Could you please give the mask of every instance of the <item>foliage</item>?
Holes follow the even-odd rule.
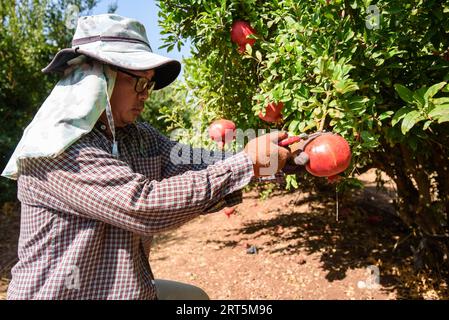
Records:
[[[276,126],[295,134],[325,129],[340,133],[350,142],[353,153],[352,168],[346,173],[349,177],[373,167],[383,170],[396,182],[398,189],[397,207],[398,213],[406,225],[423,239],[422,258],[432,265],[430,250],[447,253],[435,259],[446,263],[449,250],[449,170],[448,126],[449,34],[449,2],[441,0],[372,1],[368,0],[275,0],[271,1],[251,0],[169,0],[158,2],[161,9],[160,22],[165,34],[165,45],[168,49],[179,48],[185,39],[190,39],[193,45],[190,72],[186,72],[186,81],[201,109],[201,115],[195,115],[206,124],[217,118],[223,117],[233,120],[241,129],[267,127],[256,115],[271,101],[284,101],[284,122]],[[238,19],[249,21],[257,31],[257,42],[242,55],[230,39],[231,24]],[[291,176],[287,185],[296,187],[299,183]]]
[[[144,110],[141,116],[143,120],[149,122],[154,127],[164,134],[168,134],[173,130],[177,128],[187,128],[191,127],[191,109],[184,107],[189,103],[187,100],[185,95],[186,91],[181,83],[175,81],[175,83],[160,90],[153,92],[150,98],[146,101]]]
[[[55,76],[48,76],[41,73],[41,69],[47,65],[58,50],[69,46],[74,30],[68,28],[66,9],[71,5],[76,5],[82,13],[90,10],[96,5],[96,0],[57,1],[43,0],[18,0],[16,1],[0,1],[0,8],[0,119],[2,119],[2,129],[0,135],[0,166],[3,170],[23,132],[38,108],[48,94],[57,79]],[[0,202],[15,199],[15,183],[3,178],[0,181]]]

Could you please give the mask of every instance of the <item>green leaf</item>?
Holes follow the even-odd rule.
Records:
[[[428,120],[424,123],[423,128],[424,131],[427,130],[430,125],[431,125],[433,121],[432,120]]]
[[[288,127],[288,131],[292,133],[295,133],[297,128],[299,124],[299,121],[297,120],[292,120],[289,125]]]
[[[315,93],[323,93],[326,91],[321,87],[314,87],[316,88],[312,88],[310,91],[310,92]]]
[[[290,24],[295,24],[296,22],[291,16],[287,16],[284,18],[287,23]]]
[[[348,31],[345,35],[345,37],[343,41],[343,42],[347,42],[353,38],[355,34],[354,31],[350,30],[348,30]]]
[[[440,98],[435,98],[431,101],[435,104],[433,105],[438,105],[445,104],[449,103],[449,97],[442,97]]]
[[[446,82],[441,82],[431,86],[426,92],[424,95],[424,99],[426,100],[429,98],[431,98],[446,85]]]
[[[400,50],[396,47],[392,48],[385,54],[386,55],[384,56],[388,59],[396,55],[403,54],[401,53],[405,53],[408,51],[404,50]]]
[[[381,121],[391,117],[394,113],[394,111],[385,111],[387,112],[383,112],[381,115],[380,114],[378,119]]]
[[[442,91],[443,92],[449,92],[449,84],[443,88]]]
[[[348,102],[349,102],[349,107],[354,114],[361,115],[366,112],[367,107],[367,103],[371,100],[370,99],[366,97],[354,96],[356,97],[351,97]]]
[[[252,55],[252,46],[248,43],[246,43],[245,47],[248,54],[251,55]]]
[[[427,105],[428,99],[425,98],[425,95],[427,91],[427,89],[426,87],[422,87],[414,92],[413,95],[413,99],[417,106],[421,109]]]
[[[420,121],[426,119],[421,115],[420,111],[415,110],[406,114],[404,118],[403,119],[401,126],[401,131],[404,135],[413,128],[414,125]]]
[[[255,53],[256,57],[258,61],[262,61],[262,53],[261,55],[260,51],[257,50]]]
[[[346,93],[358,90],[359,88],[357,84],[349,81],[338,81],[336,85],[335,86],[336,91],[342,94],[346,94]]]
[[[286,186],[287,190],[289,190],[293,187],[295,189],[299,188],[298,187],[298,184],[296,180],[296,176],[294,175],[287,175],[286,178]]]
[[[373,148],[377,146],[378,145],[378,141],[374,135],[371,132],[367,131],[362,131],[360,134],[361,137],[363,142],[363,145],[368,148]]]
[[[398,123],[404,118],[406,114],[414,110],[407,106],[404,106],[396,112],[392,119],[391,124],[393,126],[394,126]]]
[[[444,104],[436,107],[430,112],[429,111],[429,116],[438,120],[438,123],[446,122],[449,121],[449,104]]]
[[[402,100],[406,102],[411,104],[413,101],[413,92],[408,89],[402,85],[398,84],[395,84],[394,87],[397,93],[398,93]]]

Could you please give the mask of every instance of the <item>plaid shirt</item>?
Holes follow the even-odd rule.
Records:
[[[250,182],[253,172],[251,160],[243,153],[221,158],[213,153],[214,164],[208,165],[195,158],[195,148],[182,155],[187,164],[174,164],[170,158],[171,150],[180,146],[158,132],[147,124],[141,123],[116,130],[120,156],[118,160],[111,155],[112,143],[98,126],[56,158],[28,159],[21,161],[18,183],[18,197],[21,202],[21,227],[18,252],[19,260],[12,270],[12,280],[8,289],[8,299],[157,299],[148,258],[151,239],[154,234],[178,227],[201,214],[217,211],[225,206],[231,206],[241,202],[241,189]]]

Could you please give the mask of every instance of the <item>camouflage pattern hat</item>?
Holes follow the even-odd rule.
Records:
[[[86,56],[107,64],[130,70],[144,70],[155,69],[155,90],[161,89],[174,81],[180,73],[181,65],[178,61],[153,53],[146,34],[144,26],[136,20],[124,17],[114,14],[102,14],[100,15],[79,17],[77,27],[72,42],[72,47],[60,50],[49,65],[41,71],[45,73],[58,72],[62,72],[69,67],[70,60],[80,55]]]

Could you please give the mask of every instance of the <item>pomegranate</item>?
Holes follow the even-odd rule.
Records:
[[[253,46],[256,40],[252,38],[248,38],[248,36],[257,34],[256,33],[255,31],[248,22],[240,20],[236,20],[233,24],[231,28],[231,40],[239,46],[239,50],[242,54],[246,49],[246,44]]]
[[[236,127],[233,121],[222,119],[213,122],[209,127],[208,131],[211,139],[218,143],[218,148],[223,149],[225,144],[231,142],[235,137],[236,132]]]
[[[284,106],[283,102],[277,102],[279,103],[270,102],[266,107],[264,116],[262,112],[259,113],[259,118],[267,122],[278,122],[282,120],[282,111]]]
[[[304,151],[309,157],[309,161],[306,165],[306,170],[314,176],[323,177],[328,177],[337,175],[347,169],[351,160],[351,153],[349,145],[345,139],[339,135],[335,134],[326,134],[317,137],[306,146]]]
[[[223,211],[228,218],[231,218],[229,217],[233,214],[235,214],[235,208],[231,208],[233,207],[229,208],[225,208]]]

